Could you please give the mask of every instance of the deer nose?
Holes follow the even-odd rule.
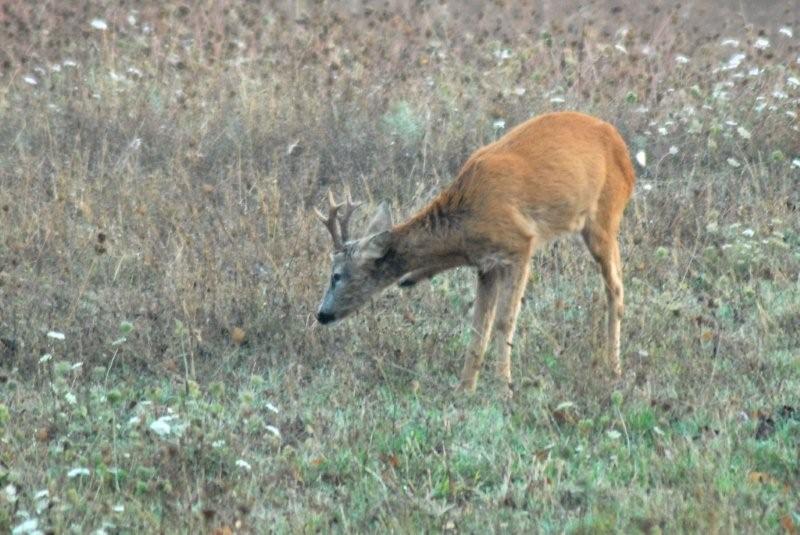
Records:
[[[318,311],[316,315],[317,320],[322,324],[326,324],[332,322],[335,318],[334,314],[329,313],[321,311]]]

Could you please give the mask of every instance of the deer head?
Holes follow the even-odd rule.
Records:
[[[348,191],[345,203],[336,203],[330,191],[328,216],[315,209],[316,214],[322,221],[330,233],[333,240],[332,271],[329,284],[319,307],[316,317],[320,323],[325,324],[344,318],[358,308],[373,294],[389,285],[397,279],[396,273],[387,269],[384,261],[391,248],[392,237],[391,233],[392,221],[388,206],[385,202],[380,204],[363,237],[359,239],[350,240],[348,225],[351,215],[360,204],[353,202]]]

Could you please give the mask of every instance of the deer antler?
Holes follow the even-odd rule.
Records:
[[[329,209],[327,218],[318,208],[313,208],[316,214],[327,228],[332,238],[334,246],[334,250],[341,250],[343,247],[343,243],[337,227],[337,214],[342,205],[336,203],[332,191],[328,190]]]
[[[331,190],[328,191],[329,210],[327,218],[322,212],[314,207],[314,211],[329,231],[333,240],[335,250],[341,250],[349,239],[349,222],[350,218],[354,212],[362,203],[353,201],[348,189],[346,193],[346,199],[344,203],[336,203],[335,199]],[[344,206],[344,213],[340,215],[338,210]],[[339,224],[337,228],[337,220]]]
[[[347,242],[349,239],[349,222],[350,218],[354,212],[362,203],[360,202],[353,202],[349,189],[346,192],[346,200],[344,204],[344,212],[340,219],[341,237],[343,242]]]

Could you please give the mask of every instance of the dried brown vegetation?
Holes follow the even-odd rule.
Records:
[[[706,0],[689,5],[592,3],[318,2],[4,2],[0,3],[0,482],[23,490],[0,497],[0,530],[21,524],[22,503],[43,487],[60,500],[42,525],[99,529],[118,500],[128,505],[116,522],[135,531],[273,525],[282,530],[502,530],[510,524],[545,530],[754,531],[797,522],[796,419],[776,419],[773,431],[756,439],[757,411],[797,405],[800,246],[799,7],[795,0],[738,7]],[[535,114],[573,108],[601,117],[616,125],[639,161],[639,182],[621,228],[627,308],[622,352],[630,370],[619,384],[600,380],[588,364],[603,335],[604,295],[580,245],[560,241],[536,258],[515,342],[521,396],[509,408],[490,400],[458,402],[444,394],[470,338],[461,318],[470,311],[473,289],[459,272],[405,296],[393,290],[333,331],[313,327],[313,312],[327,275],[327,235],[312,215],[329,187],[375,204],[386,198],[398,219],[422,206],[451,179],[470,152]],[[184,437],[165,447],[157,435],[169,424],[167,407],[190,423]],[[123,467],[129,477],[110,476],[102,467]],[[280,415],[257,404],[268,399],[280,406]],[[770,474],[748,484],[748,472]]]

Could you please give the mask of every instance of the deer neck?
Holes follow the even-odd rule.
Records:
[[[439,199],[406,222],[392,228],[392,246],[388,260],[394,264],[393,271],[401,276],[415,270],[466,264],[467,260],[463,250],[463,232],[454,214],[448,212]]]

